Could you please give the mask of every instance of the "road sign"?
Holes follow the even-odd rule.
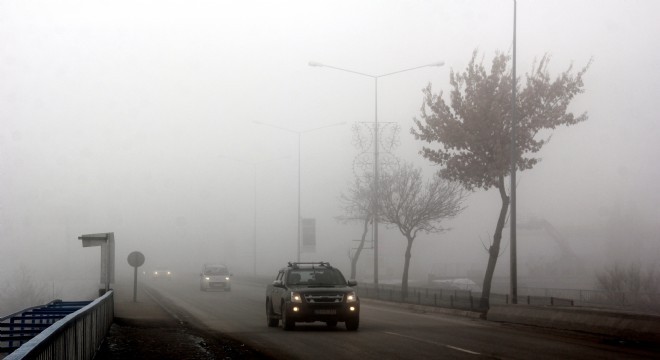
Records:
[[[314,218],[302,218],[302,248],[303,252],[311,253],[315,252],[316,242],[316,222]]]
[[[128,262],[132,267],[136,267],[136,268],[143,265],[145,261],[145,257],[142,253],[138,251],[133,251],[135,252],[131,252],[128,256]]]
[[[132,251],[128,256],[128,262],[134,269],[134,273],[133,302],[137,302],[137,268],[145,263],[145,256],[141,252],[137,251]]]

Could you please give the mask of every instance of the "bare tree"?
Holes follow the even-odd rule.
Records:
[[[347,192],[341,194],[340,199],[344,211],[343,215],[337,217],[337,220],[344,223],[357,222],[362,224],[362,234],[354,254],[349,249],[349,257],[351,261],[351,279],[356,279],[357,263],[363,249],[364,251],[370,223],[372,223],[375,212],[374,169],[374,160],[371,155],[373,147],[378,147],[380,151],[380,164],[381,168],[387,169],[398,164],[398,158],[392,154],[393,149],[398,146],[398,139],[399,127],[395,124],[382,124],[378,127],[374,124],[359,123],[353,125],[353,143],[358,151],[353,163],[354,180],[349,185]],[[372,141],[375,131],[379,132],[380,143],[376,144]]]
[[[624,292],[633,294],[650,293],[657,293],[660,288],[660,278],[657,273],[658,266],[648,266],[645,272],[640,265],[632,262],[627,268],[620,264],[616,263],[603,269],[596,274],[597,282],[597,287],[606,291],[616,293],[620,293]]]
[[[658,300],[658,291],[660,288],[660,276],[658,276],[659,263],[648,264],[644,270],[639,263],[631,263],[627,267],[618,263],[614,263],[597,272],[596,277],[597,281],[596,286],[604,291],[606,299],[611,303],[623,306],[626,305],[630,306],[635,310],[652,312],[656,313],[660,312],[660,303]]]
[[[392,172],[384,174],[381,180],[379,194],[379,218],[385,223],[396,226],[405,237],[407,241],[404,269],[402,279],[402,295],[407,297],[408,287],[408,276],[413,242],[420,231],[427,233],[438,233],[447,229],[440,225],[443,220],[454,217],[463,210],[462,204],[466,195],[459,183],[447,181],[436,175],[431,180],[424,183],[420,169],[409,163],[405,163]]]
[[[0,314],[6,314],[30,307],[46,303],[48,298],[48,291],[45,283],[40,283],[34,280],[32,273],[25,265],[21,264],[15,271],[12,277],[12,281],[5,284],[4,289],[0,294]]]
[[[336,218],[343,223],[358,222],[363,225],[362,235],[355,253],[349,254],[351,261],[351,270],[350,279],[356,279],[357,263],[361,253],[364,248],[369,226],[373,218],[373,194],[372,189],[373,181],[368,179],[364,181],[356,176],[350,185],[347,192],[341,194],[340,199],[345,214]]]

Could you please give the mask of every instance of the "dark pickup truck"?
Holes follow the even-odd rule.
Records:
[[[311,322],[320,321],[324,322],[330,327],[335,327],[338,322],[345,322],[347,330],[357,330],[359,326],[360,303],[356,292],[352,287],[358,284],[352,280],[346,281],[341,272],[326,262],[290,262],[287,267],[280,269],[276,279],[267,287],[266,296],[266,305],[267,323],[269,327],[277,327],[281,318],[284,330],[292,330],[297,322]]]

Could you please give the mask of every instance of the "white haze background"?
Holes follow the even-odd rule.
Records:
[[[226,262],[236,275],[253,273],[254,230],[257,235],[257,273],[269,276],[287,261],[295,260],[298,181],[298,134],[254,123],[260,122],[301,132],[340,122],[347,124],[301,133],[301,216],[317,220],[317,252],[302,255],[303,260],[330,260],[348,273],[348,250],[360,236],[360,225],[341,225],[334,218],[342,213],[337,200],[353,176],[353,124],[374,121],[374,80],[334,69],[307,66],[310,60],[374,75],[378,75],[444,60],[446,66],[424,68],[378,79],[378,120],[401,126],[398,156],[424,167],[428,176],[436,169],[417,154],[421,145],[408,133],[423,101],[421,89],[431,82],[435,92],[449,90],[449,70],[463,71],[474,49],[479,49],[488,68],[495,51],[512,51],[513,2],[504,0],[425,1],[4,1],[0,2],[0,282],[5,292],[21,266],[52,287],[52,296],[62,297],[66,283],[98,282],[99,248],[82,248],[79,234],[115,232],[117,272],[131,271],[125,259],[131,251],[141,251],[148,259],[142,269],[171,268],[177,273],[197,272],[203,262]],[[518,4],[518,74],[522,77],[545,52],[552,54],[552,74],[595,60],[584,78],[586,91],[572,103],[571,111],[590,114],[587,122],[554,131],[551,142],[538,154],[544,159],[535,169],[519,174],[518,223],[533,217],[546,219],[565,235],[582,262],[589,265],[588,277],[608,263],[651,262],[660,257],[659,232],[660,135],[657,103],[660,92],[659,2],[648,0],[624,1],[544,1],[520,0]],[[473,192],[462,215],[446,223],[449,233],[419,236],[413,248],[411,279],[423,281],[429,273],[450,276],[482,275],[488,258],[483,245],[491,239],[500,205],[499,195],[494,190]],[[544,231],[518,231],[520,286],[536,286],[524,280],[530,266],[554,261],[561,256],[558,246]],[[381,227],[381,280],[400,280],[405,242],[399,232]],[[372,281],[372,252],[364,251],[357,280]],[[508,230],[496,273],[499,278],[508,276]]]

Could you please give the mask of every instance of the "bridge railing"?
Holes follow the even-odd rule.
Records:
[[[34,359],[41,360],[59,359],[68,360],[83,360],[92,359],[103,340],[113,321],[114,315],[114,291],[108,291],[102,296],[93,301],[49,326],[4,358],[4,360]]]
[[[62,302],[61,300],[54,300],[47,304],[30,307],[0,318],[0,359],[3,359],[5,355],[12,352],[40,332],[68,314],[69,313],[54,313],[53,310],[57,310]]]

